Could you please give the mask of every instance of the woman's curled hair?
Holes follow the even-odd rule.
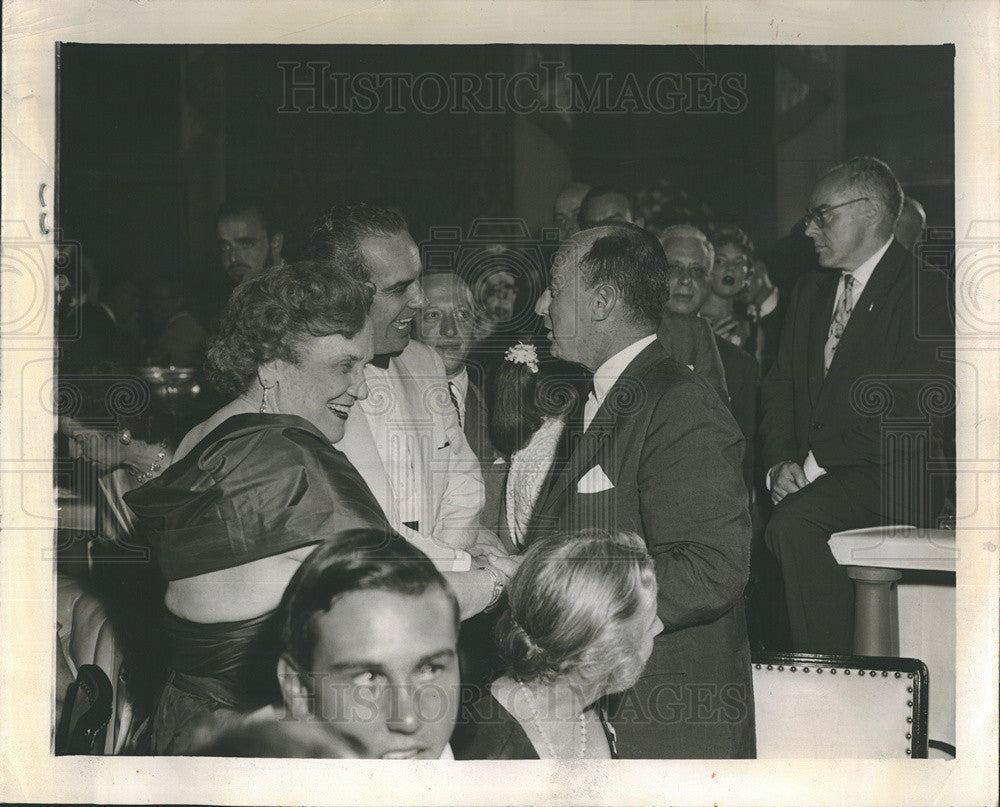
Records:
[[[544,538],[531,545],[507,589],[509,607],[497,623],[497,647],[510,675],[514,680],[548,682],[570,675],[586,685],[598,684],[604,692],[621,691],[634,683],[645,661],[635,656],[641,635],[629,635],[623,624],[639,611],[642,589],[655,584],[653,562],[642,539],[634,533],[592,529],[574,533],[563,533]]]
[[[304,339],[338,334],[350,339],[362,329],[373,299],[374,289],[333,264],[317,262],[300,262],[277,267],[242,283],[233,291],[217,333],[212,340],[207,354],[206,367],[209,380],[222,392],[236,396],[245,392],[256,376],[261,365],[278,358],[293,364],[300,361],[299,347]]]

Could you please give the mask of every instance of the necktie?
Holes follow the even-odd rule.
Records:
[[[457,391],[454,383],[450,381],[448,383],[448,390],[450,399],[458,416],[460,426],[464,428],[464,424],[462,421],[462,415],[457,396]]]
[[[583,431],[587,430],[591,424],[599,408],[598,401],[596,395],[596,391],[592,377],[589,383],[589,393],[583,411]]]
[[[854,302],[852,290],[854,279],[851,274],[843,273],[844,291],[835,309],[824,351],[824,375],[829,371],[834,355],[841,339],[852,311]]]

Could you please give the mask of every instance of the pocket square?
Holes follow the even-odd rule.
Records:
[[[587,494],[600,492],[614,488],[614,485],[604,472],[600,465],[595,465],[582,477],[577,484],[577,492]]]

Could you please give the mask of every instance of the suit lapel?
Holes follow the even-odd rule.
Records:
[[[853,355],[867,344],[872,322],[878,321],[887,294],[897,279],[906,251],[894,241],[871,275],[860,296],[856,301],[840,342],[834,355],[826,381],[837,381],[849,367],[857,367],[856,363],[851,361]]]
[[[841,273],[837,271],[829,271],[820,277],[817,284],[817,290],[810,307],[809,337],[808,341],[807,368],[810,397],[814,408],[824,387],[824,357],[825,347],[833,314],[833,308]]]
[[[605,473],[613,482],[618,469],[610,467],[615,433],[620,422],[629,410],[628,403],[641,400],[642,393],[634,387],[642,384],[650,366],[665,355],[665,348],[655,339],[629,364],[609,391],[586,432],[582,432],[583,404],[578,407],[577,427],[575,437],[572,429],[567,429],[569,457],[555,478],[546,500],[545,512],[558,512],[569,497],[575,495],[575,486],[586,472],[599,461]]]

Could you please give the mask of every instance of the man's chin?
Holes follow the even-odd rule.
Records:
[[[410,339],[409,335],[404,336],[395,334],[388,334],[382,343],[375,345],[374,353],[377,355],[396,355],[403,351],[409,343]]]

